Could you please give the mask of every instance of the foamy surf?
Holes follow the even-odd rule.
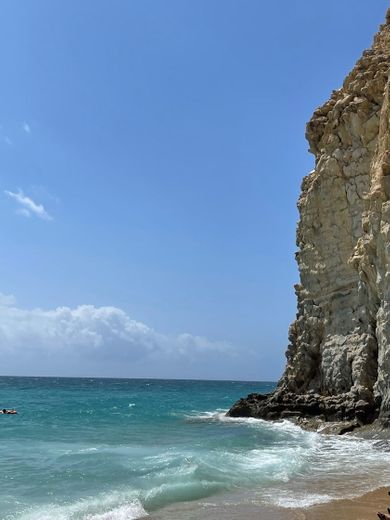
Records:
[[[273,437],[273,446],[250,450],[245,454],[241,454],[241,458],[237,465],[238,473],[249,473],[254,477],[257,472],[258,482],[262,484],[262,489],[254,491],[254,495],[259,502],[271,504],[283,508],[302,508],[343,498],[354,498],[377,488],[378,484],[377,474],[381,474],[381,485],[390,485],[390,455],[387,449],[382,451],[375,441],[360,439],[356,437],[342,437],[335,435],[323,435],[318,432],[309,432],[287,420],[272,422],[254,418],[227,417],[226,410],[217,409],[213,411],[193,412],[185,418],[191,423],[206,422],[241,425],[259,431],[261,440]],[[327,493],[322,492],[322,488],[327,488]],[[280,483],[275,487],[272,481]],[[242,476],[244,482],[249,480]]]
[[[24,512],[14,518],[20,520],[119,520],[135,520],[141,518],[146,517],[147,513],[138,499],[126,499],[126,493],[113,492],[115,493],[89,498],[77,501],[73,503],[58,505],[50,504]]]
[[[274,422],[266,421],[265,420],[252,417],[231,417],[227,415],[228,409],[218,409],[211,411],[195,411],[185,416],[187,422],[200,422],[204,421],[212,422],[235,423],[255,426],[277,431],[295,432],[310,434],[314,432],[308,432],[292,422],[285,419]]]
[[[121,506],[111,511],[105,513],[101,513],[90,515],[85,516],[83,520],[133,520],[141,518],[147,516],[146,512],[140,503],[131,503],[133,504]]]
[[[213,502],[225,513],[229,511],[227,497],[234,496],[236,508],[241,503],[249,507],[302,507],[364,492],[390,480],[390,453],[378,450],[372,442],[345,437],[326,436],[306,431],[286,420],[274,423],[252,418],[232,418],[226,416],[226,402],[232,403],[240,396],[262,388],[260,384],[221,382],[102,380],[20,380],[15,378],[1,392],[11,402],[18,402],[18,386],[25,406],[15,420],[6,422],[2,430],[2,448],[0,455],[0,518],[10,520],[134,520],[180,504]],[[189,505],[186,509],[191,518],[198,518]],[[38,411],[34,410],[35,402],[44,403]]]

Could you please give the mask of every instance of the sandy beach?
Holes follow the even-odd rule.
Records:
[[[334,501],[326,504],[316,505],[304,510],[297,510],[295,513],[297,519],[302,520],[367,520],[372,520],[377,518],[376,514],[378,511],[385,512],[390,505],[390,498],[388,494],[388,488],[380,488],[357,498]]]
[[[205,500],[175,504],[162,509],[145,518],[152,520],[178,519],[183,520],[197,520],[204,518],[211,520],[265,520],[375,520],[377,511],[386,512],[390,504],[390,498],[386,486],[352,499],[342,499],[305,508],[285,508],[260,505],[250,501],[246,503],[237,503],[233,496],[220,500]]]

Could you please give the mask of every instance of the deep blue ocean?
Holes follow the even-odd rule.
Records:
[[[16,408],[19,415],[0,415],[0,520],[128,520],[154,514],[175,503],[208,499],[222,500],[230,494],[262,503],[287,507],[307,505],[361,492],[390,482],[390,453],[374,442],[345,437],[326,436],[303,431],[287,421],[272,423],[251,419],[228,419],[224,413],[236,399],[251,392],[270,392],[274,387],[274,383],[222,381],[139,380],[83,378],[34,378],[0,377],[0,408]]]

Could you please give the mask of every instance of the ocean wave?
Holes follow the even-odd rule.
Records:
[[[85,516],[83,520],[134,520],[143,517],[147,516],[147,513],[139,502],[133,502],[132,504],[124,505],[107,512],[90,515]]]
[[[257,418],[249,417],[231,417],[226,415],[227,409],[217,409],[213,411],[196,412],[192,414],[187,414],[185,417],[186,422],[192,423],[203,422],[209,422],[244,425],[255,428],[257,428],[264,433],[279,434],[286,434],[294,437],[303,439],[307,442],[312,441],[313,443],[319,434],[316,432],[311,432],[304,430],[298,425],[286,419],[272,422]]]
[[[80,444],[76,453],[64,454],[65,444],[57,445],[58,459],[64,467],[78,463],[77,471],[93,471],[103,482],[119,474],[131,488],[60,505],[53,504],[25,512],[13,520],[132,520],[173,503],[207,498],[218,493],[239,492],[253,490],[253,496],[260,503],[285,507],[304,507],[348,496],[351,491],[361,494],[377,485],[376,474],[381,474],[382,484],[390,474],[390,452],[380,452],[374,442],[355,438],[334,436],[305,431],[289,421],[269,422],[260,419],[227,417],[225,409],[219,408],[211,411],[193,410],[181,418],[185,421],[174,421],[168,443],[139,445],[139,443],[89,446]],[[69,462],[65,456],[73,456]]]
[[[280,429],[291,432],[310,433],[315,433],[313,432],[308,432],[304,430],[299,426],[285,419],[283,420],[272,422],[257,418],[251,417],[235,417],[227,416],[228,409],[219,409],[221,408],[211,411],[203,411],[201,412],[195,411],[191,414],[185,415],[187,422],[197,422],[208,421],[230,423],[234,423],[252,425],[264,427],[272,429],[280,430]]]
[[[270,496],[268,501],[273,504],[279,507],[286,508],[306,508],[310,507],[314,505],[326,503],[333,501],[335,497],[329,494],[313,493],[308,492],[308,493],[295,494],[293,495],[280,496],[280,490],[278,495]]]
[[[255,431],[255,436],[249,437],[248,445],[237,451],[229,450],[220,462],[224,469],[226,478],[233,486],[238,482],[246,488],[261,486],[263,491],[259,495],[263,501],[279,506],[290,507],[303,507],[336,499],[360,495],[373,489],[378,485],[377,475],[381,474],[381,484],[390,483],[390,455],[387,444],[383,449],[374,441],[348,436],[324,435],[317,432],[309,432],[287,420],[272,422],[254,418],[240,418],[228,417],[225,410],[218,409],[212,411],[194,412],[185,416],[188,423],[218,423],[230,425],[241,425]],[[250,446],[251,442],[260,445],[254,448]],[[271,492],[270,490],[275,484],[279,486]]]
[[[47,504],[43,506],[26,511],[15,517],[15,520],[53,520],[54,517],[57,520],[135,520],[148,515],[139,499],[133,498],[126,492],[113,492],[77,501],[72,503],[58,505],[56,504]]]

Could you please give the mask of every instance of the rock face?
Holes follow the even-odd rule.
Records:
[[[275,392],[267,396],[253,394],[235,404],[229,415],[250,415],[271,419],[286,416],[320,416],[327,421],[350,420],[360,424],[370,422],[379,417],[384,424],[390,419],[390,80],[390,9],[386,21],[375,38],[371,49],[366,51],[345,80],[342,88],[333,92],[329,100],[315,111],[307,126],[306,136],[315,159],[315,168],[303,181],[298,205],[300,216],[297,232],[298,251],[296,255],[300,274],[300,284],[296,285],[298,308],[296,321],[290,326],[286,368]]]

